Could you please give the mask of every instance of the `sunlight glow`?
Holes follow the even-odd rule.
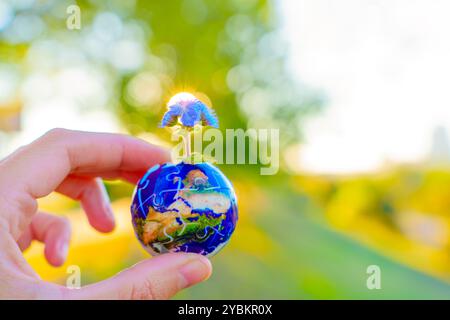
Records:
[[[176,104],[185,104],[185,103],[197,100],[197,98],[192,94],[188,92],[180,92],[176,94],[169,100],[169,101],[167,105],[169,107]]]
[[[450,22],[447,16],[450,6],[449,1],[435,0],[431,6],[428,1],[420,0],[412,2],[407,0],[377,1],[346,0],[337,2],[326,0],[308,1],[289,0],[281,3],[285,36],[290,46],[290,66],[295,74],[304,82],[325,92],[328,102],[324,111],[311,120],[301,125],[305,128],[305,142],[299,157],[303,170],[321,173],[346,173],[369,172],[380,169],[387,163],[407,163],[428,162],[432,160],[431,151],[433,144],[445,145],[434,141],[433,134],[439,128],[445,128],[447,138],[450,131],[450,102],[447,85],[450,81],[450,40],[448,33]],[[447,145],[440,153],[447,154],[446,162],[450,163],[450,149]]]

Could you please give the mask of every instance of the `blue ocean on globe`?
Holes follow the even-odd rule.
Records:
[[[229,240],[236,226],[238,215],[236,195],[230,182],[219,169],[209,163],[201,163],[191,164],[182,162],[177,164],[168,163],[151,167],[138,183],[135,190],[131,207],[132,220],[136,235],[141,243],[150,254],[155,255],[170,252],[191,252],[209,256],[216,254]]]

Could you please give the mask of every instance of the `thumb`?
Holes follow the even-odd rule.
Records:
[[[128,269],[121,272],[109,279],[77,289],[66,289],[65,294],[67,299],[167,299],[171,297],[181,290],[188,287],[205,280],[211,275],[212,269],[210,261],[205,257],[198,254],[188,253],[172,253],[161,255],[141,262]]]

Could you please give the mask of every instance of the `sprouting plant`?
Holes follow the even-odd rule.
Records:
[[[218,119],[214,111],[209,107],[190,93],[182,92],[173,96],[169,101],[167,105],[168,110],[163,116],[160,127],[173,127],[183,136],[185,152],[186,157],[185,157],[184,161],[191,163],[199,162],[203,161],[203,155],[194,153],[191,152],[191,136],[195,126],[210,126],[216,128],[219,126]]]

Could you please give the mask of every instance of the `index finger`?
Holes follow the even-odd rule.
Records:
[[[8,179],[0,179],[4,181],[13,181],[14,185],[21,186],[35,198],[46,196],[51,192],[70,174],[100,175],[104,173],[121,172],[142,172],[157,163],[167,162],[169,158],[168,152],[164,149],[150,144],[144,141],[130,136],[118,134],[85,132],[62,129],[53,129],[40,138],[29,145],[21,148],[4,161],[1,166],[7,167],[6,173]]]
[[[30,222],[32,216],[37,210],[36,199],[47,195],[56,189],[69,174],[77,174],[100,175],[105,172],[142,172],[157,163],[162,163],[169,160],[168,152],[163,149],[136,138],[124,135],[116,134],[83,132],[60,129],[54,129],[29,145],[22,147],[0,163],[0,223],[6,221],[10,233],[17,239]]]

